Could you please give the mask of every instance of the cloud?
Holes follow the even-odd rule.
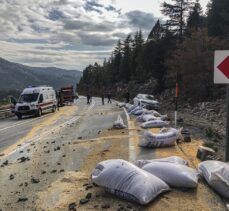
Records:
[[[104,13],[102,12],[103,11],[98,8],[103,8],[103,5],[99,4],[98,1],[94,0],[86,0],[84,7],[86,11],[94,11],[100,14]]]
[[[125,14],[128,19],[128,24],[129,24],[134,27],[143,29],[147,29],[152,28],[155,23],[155,17],[150,13],[146,13],[141,11],[135,10],[136,11],[131,11]]]
[[[129,33],[133,33],[141,27],[146,36],[151,29],[155,21],[153,14],[136,10],[123,14],[121,9],[115,6],[115,1],[93,0],[51,0],[47,1],[41,0],[0,0],[0,44],[1,48],[0,55],[13,61],[29,64],[36,66],[57,66],[71,68],[75,65],[76,69],[81,69],[85,66],[96,61],[102,62],[104,58],[109,56],[111,51],[118,39],[124,39]]]
[[[61,19],[65,17],[63,13],[60,11],[56,9],[53,9],[49,12],[48,17],[49,19],[55,21]]]

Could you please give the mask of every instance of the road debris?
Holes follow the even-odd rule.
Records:
[[[201,145],[198,149],[196,157],[202,161],[206,160],[208,156],[213,156],[215,155],[215,151],[211,148],[202,146]]]
[[[28,200],[28,198],[19,198],[17,202],[24,202]]]
[[[8,160],[7,160],[3,162],[1,166],[2,167],[7,166],[9,164]]]
[[[39,179],[32,177],[31,179],[31,183],[39,183],[41,181]]]
[[[100,207],[103,209],[109,209],[110,208],[110,204],[104,204]]]
[[[89,199],[84,198],[80,200],[80,204],[82,205],[85,204],[89,202]]]
[[[14,179],[14,175],[12,173],[9,177],[9,180],[13,180]]]
[[[68,209],[70,211],[76,211],[76,206],[78,205],[74,202],[73,202],[69,204]]]
[[[28,157],[23,157],[25,156],[18,158],[17,160],[21,163],[25,162],[26,161],[30,161],[30,158]]]
[[[92,197],[92,193],[88,193],[85,198],[87,199],[91,199]]]

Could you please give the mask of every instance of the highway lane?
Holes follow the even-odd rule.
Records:
[[[12,117],[8,119],[0,120],[0,153],[2,152],[8,147],[14,144],[23,138],[28,139],[32,137],[26,137],[26,136],[32,129],[36,127],[40,127],[38,131],[34,131],[39,134],[39,133],[41,129],[44,133],[45,130],[50,130],[50,127],[56,127],[64,123],[69,121],[69,119],[73,119],[73,121],[75,117],[80,116],[81,112],[83,109],[88,107],[89,106],[85,106],[86,102],[87,101],[83,98],[79,99],[81,100],[76,101],[73,105],[64,107],[54,113],[49,112],[44,114],[40,117],[23,117],[23,119],[19,120],[18,121],[17,117]],[[52,119],[52,120],[49,125],[46,125],[47,120],[50,120],[48,119]]]
[[[31,117],[28,118],[28,117],[21,120],[19,120],[15,117],[9,118],[11,119],[0,120],[0,152],[4,150],[4,149],[18,141],[19,139],[23,137],[36,125],[40,123],[46,119],[53,114],[46,114],[39,118]]]

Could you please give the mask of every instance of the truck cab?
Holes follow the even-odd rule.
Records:
[[[19,120],[20,119],[24,116],[32,115],[37,116],[41,116],[43,112],[45,112],[50,111],[55,112],[57,106],[57,102],[55,90],[51,87],[46,86],[43,86],[39,87],[30,87],[23,90],[15,107],[15,113]]]

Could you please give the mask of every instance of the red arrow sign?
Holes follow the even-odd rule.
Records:
[[[222,63],[221,62],[217,68],[229,79],[229,56],[225,59],[224,59]]]

